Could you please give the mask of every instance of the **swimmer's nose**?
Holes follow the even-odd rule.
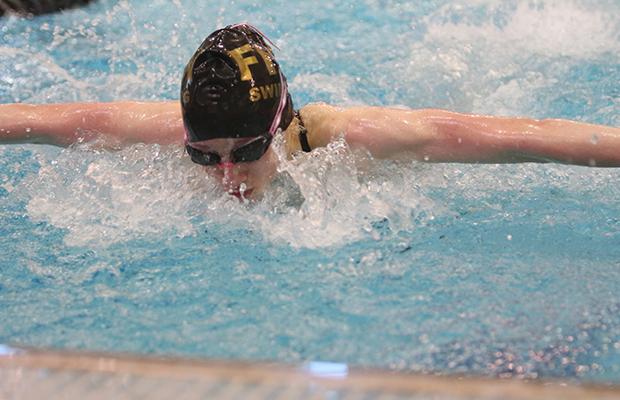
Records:
[[[217,167],[221,169],[229,169],[234,167],[235,165],[235,163],[231,162],[221,162],[217,164]]]
[[[227,178],[233,176],[234,174],[235,168],[235,164],[231,162],[222,162],[218,164],[217,163],[217,168],[220,173],[222,174],[223,178]]]
[[[247,178],[247,174],[240,168],[235,164],[231,162],[218,163],[217,167],[221,174],[222,179],[222,183],[228,188],[233,188],[235,189],[239,187],[241,183],[244,183]]]

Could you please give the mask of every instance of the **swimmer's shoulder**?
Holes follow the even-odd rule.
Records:
[[[316,148],[321,146],[322,141],[320,137],[324,131],[324,127],[327,122],[332,111],[332,106],[325,103],[310,103],[302,107],[295,113],[295,117],[284,133],[285,146],[289,157],[300,152],[308,152]]]
[[[306,131],[306,135],[309,147],[312,149],[319,147],[324,147],[338,136],[344,134],[347,128],[347,120],[348,116],[345,108],[331,105],[326,103],[311,103],[302,107],[299,111],[299,116],[302,124]],[[298,125],[297,131],[299,137],[300,127]],[[298,136],[297,142],[300,141]]]

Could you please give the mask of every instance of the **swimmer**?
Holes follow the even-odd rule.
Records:
[[[124,102],[33,105],[19,104],[0,105],[0,143],[42,143],[63,146],[96,139],[113,148],[140,142],[183,145],[192,161],[203,166],[206,172],[214,176],[225,191],[234,196],[247,198],[258,197],[276,174],[278,159],[271,145],[275,135],[282,135],[287,154],[291,157],[300,152],[309,152],[342,137],[352,149],[361,149],[377,159],[417,160],[431,162],[486,163],[552,162],[598,167],[620,167],[620,128],[556,119],[541,120],[464,114],[435,109],[414,110],[376,107],[337,107],[325,104],[309,104],[295,111],[285,78],[265,36],[255,28],[246,24],[226,26],[208,36],[187,64],[182,80],[180,102]]]

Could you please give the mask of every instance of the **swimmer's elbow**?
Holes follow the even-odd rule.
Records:
[[[369,152],[373,157],[385,159],[415,159],[422,150],[431,143],[434,137],[434,129],[432,124],[424,118],[424,111],[368,107],[354,109],[350,112],[346,122],[346,129],[344,129],[344,135],[347,142],[352,148],[360,148]]]

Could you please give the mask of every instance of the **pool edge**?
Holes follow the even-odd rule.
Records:
[[[309,368],[309,364],[292,365],[273,363],[264,363],[141,356],[122,354],[47,350],[16,347],[3,347],[0,352],[0,376],[5,375],[4,386],[10,381],[14,389],[18,387],[28,387],[28,375],[24,371],[45,371],[44,376],[50,379],[56,374],[73,373],[80,375],[102,375],[119,378],[129,376],[139,379],[167,381],[225,382],[229,385],[257,385],[265,387],[284,387],[297,390],[317,389],[335,391],[342,390],[363,393],[381,393],[417,396],[446,396],[451,398],[502,399],[620,399],[620,386],[589,384],[578,385],[557,381],[527,381],[512,379],[498,379],[457,376],[441,376],[399,373],[375,369],[350,368],[342,364],[332,364],[343,368],[325,370]],[[12,371],[13,380],[5,378]]]

